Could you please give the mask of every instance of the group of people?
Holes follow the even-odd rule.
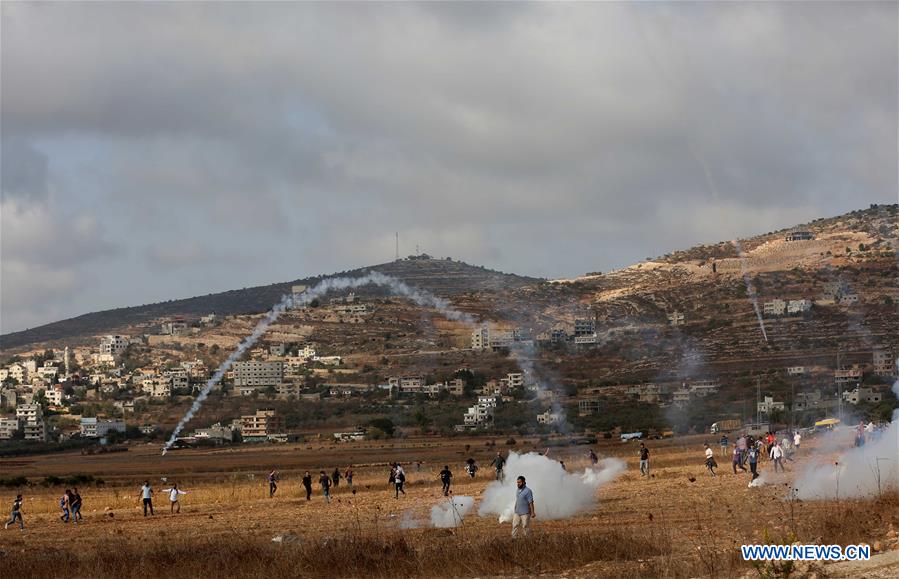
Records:
[[[77,524],[79,520],[84,519],[81,514],[82,498],[76,487],[72,489],[66,489],[59,501],[59,504],[62,511],[60,518],[65,524],[72,520],[73,524]]]
[[[318,482],[322,490],[323,496],[328,503],[331,499],[332,489],[336,492],[341,480],[345,480],[350,489],[353,485],[354,471],[350,465],[342,474],[339,467],[335,467],[334,471],[329,476],[324,470],[320,470]],[[304,475],[300,481],[305,491],[307,501],[310,501],[312,496],[313,478],[309,471],[305,471]],[[280,477],[276,470],[272,470],[268,476],[269,484],[269,497],[273,498],[277,490],[277,483]]]
[[[145,480],[143,485],[140,489],[144,516],[155,515],[152,500],[154,492],[149,482]],[[187,494],[187,491],[179,489],[176,483],[173,483],[171,487],[161,490],[161,492],[169,494],[170,506],[170,514],[176,514],[180,513],[180,496]]]
[[[780,441],[772,431],[757,438],[750,435],[742,435],[732,444],[725,433],[719,442],[723,453],[728,452],[728,443],[731,450],[733,474],[737,474],[738,469],[747,472],[746,464],[748,463],[751,476],[750,483],[759,477],[758,466],[760,458],[764,457],[772,461],[775,472],[785,472],[784,459],[793,460],[793,455],[800,448],[802,436],[797,430],[792,436],[792,442],[788,432]],[[719,466],[709,445],[705,443],[705,464],[711,476],[717,476],[715,469]]]

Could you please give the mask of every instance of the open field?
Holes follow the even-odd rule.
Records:
[[[63,487],[24,487],[26,533],[11,529],[0,535],[4,576],[121,576],[130,577],[231,575],[244,576],[409,576],[558,575],[612,577],[758,576],[752,566],[739,559],[739,544],[762,542],[870,543],[888,551],[899,528],[899,497],[889,496],[878,500],[802,502],[785,500],[793,475],[809,462],[830,457],[814,457],[814,440],[804,446],[786,474],[766,474],[769,485],[747,489],[748,476],[729,474],[729,461],[721,457],[718,478],[709,477],[702,464],[702,436],[647,442],[653,453],[651,478],[640,479],[635,444],[603,441],[596,447],[598,454],[626,459],[629,469],[612,483],[601,488],[595,508],[570,519],[549,521],[540,519],[540,496],[535,497],[538,515],[531,540],[511,540],[510,526],[472,512],[458,529],[429,529],[429,510],[443,500],[436,472],[448,463],[455,474],[454,494],[480,497],[493,476],[486,466],[495,451],[486,445],[487,439],[418,439],[338,445],[244,446],[231,448],[177,451],[161,458],[157,447],[135,446],[128,452],[86,456],[75,453],[0,460],[3,477],[23,475],[36,482],[49,475],[89,474],[104,479],[105,485],[82,487],[84,521],[77,526],[60,522],[57,502]],[[300,484],[302,473],[343,467],[355,465],[354,493],[343,482],[327,505],[316,483],[312,502],[305,501]],[[407,496],[396,499],[387,484],[387,462],[398,459],[407,465]],[[564,460],[570,470],[582,470],[588,463],[585,446],[550,449],[550,457]],[[156,516],[143,518],[138,489],[145,477],[156,488]],[[163,477],[187,491],[179,515],[169,515]],[[268,499],[266,473],[273,467],[282,474],[277,495]],[[462,475],[462,462],[473,455],[483,467],[475,479]],[[12,501],[16,489],[3,490],[3,508]],[[519,440],[517,450],[532,450],[533,444]],[[271,538],[287,534],[289,540],[278,545]],[[420,472],[413,463],[423,461]]]

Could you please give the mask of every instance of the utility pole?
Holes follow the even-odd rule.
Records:
[[[395,235],[396,240],[395,247],[395,260],[398,261],[399,259],[398,239],[398,232],[396,232]]]

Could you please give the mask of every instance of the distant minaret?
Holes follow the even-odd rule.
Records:
[[[66,346],[64,352],[65,375],[66,378],[70,377],[70,363],[69,348],[70,347]]]

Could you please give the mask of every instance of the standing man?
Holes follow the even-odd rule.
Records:
[[[406,494],[403,487],[406,478],[403,467],[397,462],[395,473],[395,498],[399,499],[398,498],[399,493]]]
[[[145,481],[143,486],[141,487],[141,491],[143,507],[143,513],[146,518],[147,512],[149,508],[150,515],[154,515],[153,507],[152,502],[152,496],[153,492],[149,482]]]
[[[727,434],[723,434],[719,442],[721,449],[721,454],[726,457],[727,452],[728,454],[729,440]]]
[[[64,495],[60,499],[59,504],[63,514],[59,517],[63,522],[68,523],[70,516],[71,494],[70,489],[66,489]]]
[[[598,462],[598,457],[594,451],[593,449],[590,449],[588,454],[591,464],[595,466]]]
[[[524,476],[518,476],[516,481],[517,487],[514,512],[512,523],[512,537],[516,538],[522,535],[526,537],[530,535],[530,523],[531,519],[535,518],[534,500],[532,490],[526,486],[526,480]]]
[[[448,496],[450,489],[451,484],[451,480],[453,476],[447,465],[445,465],[443,470],[439,474],[443,487],[443,495]]]
[[[796,451],[798,452],[798,451],[800,447],[801,439],[802,438],[800,433],[798,430],[794,433],[793,440],[793,444]]]
[[[269,488],[269,497],[272,498],[277,490],[277,474],[275,470],[272,470],[268,476]]]
[[[495,467],[496,475],[496,480],[503,480],[503,472],[505,461],[500,452],[497,450],[496,456],[490,464]]]
[[[640,462],[640,466],[641,476],[646,477],[649,473],[649,451],[645,444],[641,442],[639,450]]]
[[[341,478],[341,474],[339,469],[340,468],[336,466],[331,476],[335,493]]]
[[[11,517],[9,521],[5,523],[4,529],[8,528],[10,524],[15,524],[16,521],[18,521],[21,531],[24,531],[24,525],[23,518],[21,512],[21,508],[23,501],[22,495],[18,494],[13,504],[11,513]]]
[[[775,474],[780,466],[781,471],[785,473],[785,469],[783,465],[782,460],[784,456],[784,452],[779,444],[775,442],[771,449],[771,453],[770,456],[774,463]]]
[[[302,484],[305,489],[306,493],[306,500],[309,501],[311,500],[312,488],[312,478],[310,472],[306,471],[302,479]]]
[[[323,469],[320,473],[320,477],[319,482],[322,488],[323,494],[325,498],[327,503],[331,502],[330,490],[331,486],[331,480]]]
[[[176,514],[180,513],[180,508],[179,495],[187,494],[187,492],[178,489],[177,484],[173,483],[171,488],[166,489],[162,489],[162,492],[170,492],[170,510],[171,514]]]

